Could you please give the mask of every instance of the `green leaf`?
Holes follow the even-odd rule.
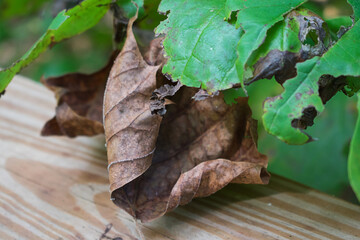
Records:
[[[321,191],[340,197],[344,197],[344,192],[349,186],[347,166],[348,151],[350,140],[354,130],[356,119],[353,108],[355,99],[350,98],[339,92],[333,99],[326,104],[326,108],[320,116],[316,118],[314,126],[309,129],[309,133],[314,136],[321,136],[321,140],[299,146],[289,145],[268,134],[260,134],[258,144],[260,152],[267,155],[270,159],[269,170],[270,172],[304,184]]]
[[[296,74],[295,66],[297,62],[302,62],[307,59],[311,58],[315,55],[320,55],[328,48],[330,41],[330,36],[327,31],[326,25],[320,17],[308,10],[301,7],[286,15],[284,20],[277,23],[267,31],[267,36],[265,40],[258,49],[253,52],[247,61],[246,68],[247,79],[244,84],[249,85],[261,79],[270,79],[274,76],[277,81],[281,84],[287,79],[293,78]],[[236,99],[241,91],[226,90],[224,94],[227,102],[230,102],[232,97]],[[254,97],[249,93],[250,99]],[[323,28],[317,26],[325,26]]]
[[[60,12],[53,21],[46,32],[19,61],[15,62],[12,66],[0,72],[0,93],[5,89],[12,79],[21,69],[25,67],[33,61],[49,47],[65,39],[67,39],[83,32],[96,25],[109,9],[109,5],[113,0],[86,0],[70,10]]]
[[[282,20],[285,14],[306,0],[266,0],[260,1],[230,0],[164,0],[160,4],[159,11],[163,13],[170,11],[167,19],[160,24],[156,30],[156,34],[165,34],[164,47],[168,60],[163,69],[164,73],[170,75],[174,81],[179,81],[185,85],[193,87],[201,87],[210,92],[227,89],[243,81],[245,70],[245,65],[252,52],[258,48],[265,39],[267,31],[276,23]],[[229,19],[232,13],[238,11],[236,23],[237,28],[231,23],[236,19]]]
[[[348,163],[348,171],[350,183],[359,201],[360,201],[360,93],[358,96],[358,118],[354,134],[351,142]]]
[[[236,26],[241,28],[245,31],[238,44],[237,50],[238,58],[236,64],[238,78],[244,89],[244,85],[243,83],[245,79],[249,78],[246,74],[247,63],[252,53],[262,44],[266,37],[267,31],[276,23],[284,19],[284,15],[305,2],[304,0],[294,0],[290,1],[286,0],[275,0],[249,1],[245,0],[241,1],[237,0],[228,0],[227,9],[227,17],[230,17],[231,11],[238,11]]]
[[[223,89],[231,88],[233,84],[239,82],[237,76],[235,65],[237,55],[235,50],[238,43],[243,32],[224,20],[225,15],[226,0],[163,0],[160,5],[159,12],[165,12],[170,11],[168,18],[159,25],[156,30],[156,34],[167,34],[163,44],[168,60],[163,69],[163,73],[170,75],[174,81],[178,80],[185,85],[192,87],[201,87],[210,91],[215,91]]]
[[[247,62],[247,67],[253,67],[253,65],[257,63],[259,59],[264,57],[268,55],[270,51],[275,50],[292,52],[293,53],[299,53],[301,49],[302,44],[299,38],[300,28],[297,18],[293,17],[286,17],[284,21],[279,22],[276,24],[267,32],[267,36],[263,44],[256,50],[252,54],[249,58]]]
[[[333,46],[321,57],[316,57],[303,63],[297,65],[297,77],[286,81],[284,85],[285,91],[281,95],[266,101],[264,105],[264,110],[263,121],[265,129],[271,134],[275,135],[282,140],[290,144],[303,144],[311,140],[311,137],[307,134],[302,129],[293,127],[292,124],[294,119],[300,119],[306,109],[314,108],[318,114],[323,111],[324,107],[322,100],[319,95],[319,79],[324,75],[330,75],[336,78],[342,76],[360,76],[360,49],[358,46],[358,40],[360,37],[360,21],[359,21]]]
[[[356,21],[360,20],[360,1],[358,0],[349,0],[347,1],[351,4],[349,5],[352,5],[354,11],[354,15],[355,21]]]

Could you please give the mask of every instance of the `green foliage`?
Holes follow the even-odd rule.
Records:
[[[238,76],[238,83],[239,81],[244,89],[244,81],[252,76],[246,76],[246,67],[248,60],[253,52],[262,44],[265,39],[268,30],[276,23],[282,20],[284,15],[305,2],[304,0],[296,0],[292,1],[284,0],[274,0],[252,1],[242,0],[244,1],[229,0],[227,8],[227,18],[230,17],[231,11],[238,11],[236,27],[241,27],[245,32],[238,43],[237,50],[238,58],[236,62],[236,68]],[[263,14],[259,14],[260,11]]]
[[[359,24],[357,23],[337,42],[322,56],[322,52],[315,52],[311,47],[321,40],[324,50],[329,46],[330,40],[321,39],[319,31],[317,36],[311,38],[311,31],[300,33],[301,24],[297,17],[289,17],[284,20],[284,15],[305,1],[206,1],[189,1],[179,0],[175,1],[163,0],[158,11],[165,12],[170,11],[166,20],[155,30],[159,34],[166,34],[164,48],[169,60],[162,71],[171,76],[174,81],[179,81],[188,86],[195,87],[201,87],[209,92],[227,89],[240,84],[244,90],[244,82],[253,77],[254,65],[262,58],[268,55],[274,49],[296,53],[305,48],[310,48],[307,54],[320,56],[297,65],[297,76],[293,79],[287,80],[284,86],[285,90],[282,95],[266,101],[263,118],[265,129],[282,140],[290,144],[303,144],[313,139],[302,130],[308,126],[294,126],[294,121],[300,121],[311,107],[318,113],[323,112],[325,100],[319,96],[319,80],[325,75],[336,77],[344,76],[360,76],[359,65],[360,48],[356,47],[355,41],[359,38]],[[301,8],[296,14],[303,16],[305,22],[315,15]],[[231,103],[231,96],[237,96],[238,91],[227,91],[226,97]],[[354,4],[355,20],[357,20],[359,4],[355,1],[349,1]],[[234,20],[229,19],[234,11],[238,12],[235,24],[236,29],[232,27]],[[225,19],[231,20],[227,22],[222,20],[225,13]],[[233,52],[235,44],[237,55]],[[332,29],[338,27],[333,24]],[[312,42],[307,42],[309,37]],[[327,32],[327,28],[322,31]]]
[[[160,12],[170,12],[167,19],[156,29],[156,34],[166,34],[164,46],[168,61],[162,71],[171,76],[174,81],[178,80],[187,86],[203,88],[210,92],[232,88],[233,85],[242,83],[245,75],[245,65],[252,52],[257,49],[264,40],[268,29],[273,25],[283,19],[283,15],[301,4],[304,0],[289,1],[285,0],[247,1],[235,1],[215,0],[209,1],[201,0],[191,1],[179,0],[175,1],[163,0],[159,8]],[[239,12],[235,26],[232,23],[234,19],[230,19],[232,12]],[[267,11],[271,6],[275,6],[271,11]],[[258,15],[259,11],[265,14]]]
[[[262,45],[258,49],[254,51],[250,57],[247,62],[247,66],[252,67],[258,62],[260,58],[266,57],[272,50],[288,51],[293,53],[297,53],[301,51],[302,44],[298,36],[300,31],[299,21],[293,17],[286,17],[284,21],[279,22],[272,27],[267,33],[267,37]]]
[[[224,89],[231,88],[232,84],[238,83],[237,73],[235,67],[237,56],[235,49],[243,33],[242,29],[236,29],[233,25],[223,20],[227,13],[225,0],[214,0],[210,1],[206,0],[191,1],[177,0],[163,0],[159,8],[160,13],[170,11],[168,18],[157,27],[156,34],[167,34],[163,43],[168,59],[167,64],[163,67],[163,72],[170,75],[174,81],[179,80],[185,85],[193,87],[201,87],[213,91]]]
[[[358,94],[358,118],[354,134],[351,143],[349,157],[348,163],[348,167],[349,177],[350,183],[360,202],[360,94]]]
[[[291,144],[303,144],[311,140],[311,137],[299,128],[295,128],[292,124],[292,120],[301,118],[305,109],[314,107],[318,113],[322,112],[324,108],[323,102],[319,95],[319,81],[321,76],[326,75],[331,75],[335,77],[343,76],[360,76],[360,49],[356,43],[360,37],[360,22],[357,22],[351,30],[350,30],[333,46],[321,57],[316,57],[303,63],[297,65],[297,77],[286,81],[284,85],[285,90],[282,95],[265,101],[264,109],[265,113],[263,117],[264,126],[267,131],[284,141]]]
[[[353,109],[354,99],[350,99],[340,92],[326,106],[326,110],[316,119],[314,127],[309,129],[309,134],[319,138],[319,140],[311,143],[300,146],[289,145],[283,142],[279,141],[273,136],[263,133],[264,136],[259,139],[259,150],[270,157],[269,167],[269,171],[312,187],[321,191],[338,196],[343,196],[349,187],[347,166],[348,148],[356,120]]]
[[[79,5],[67,11],[60,12],[52,22],[46,32],[20,60],[16,62],[10,67],[0,72],[0,92],[4,90],[16,74],[34,60],[49,47],[56,43],[74,36],[87,30],[99,22],[108,10],[111,2],[111,0],[85,0]]]

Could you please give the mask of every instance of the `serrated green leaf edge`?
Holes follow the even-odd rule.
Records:
[[[357,106],[358,112],[358,118],[355,129],[353,137],[351,141],[349,156],[348,161],[348,175],[350,183],[359,201],[360,201],[360,94],[358,94],[358,102]]]
[[[292,16],[286,15],[285,19],[277,23],[267,31],[267,35],[264,41],[251,55],[247,61],[247,68],[254,72],[254,64],[256,64],[260,58],[266,57],[269,53],[273,50],[285,51],[295,53],[299,53],[302,47],[302,44],[299,38],[300,24],[297,18]],[[239,89],[229,89],[224,91],[224,98],[227,104],[236,103],[235,99],[239,97],[244,97],[243,90]],[[308,10],[301,7],[299,9],[293,10],[303,15],[308,15]],[[249,97],[252,98],[251,94],[249,92]],[[247,87],[247,88],[251,88],[251,85]]]
[[[292,127],[291,123],[293,119],[297,119],[301,117],[303,110],[309,107],[315,107],[318,113],[322,112],[324,107],[318,93],[318,84],[319,78],[323,75],[331,75],[335,77],[344,76],[360,76],[360,49],[358,46],[358,39],[360,39],[360,21],[358,21],[351,30],[350,30],[333,46],[321,57],[316,57],[303,63],[297,65],[298,75],[294,78],[286,81],[284,85],[285,91],[279,96],[267,100],[264,105],[264,110],[263,121],[266,131],[273,135],[277,136],[281,140],[290,144],[304,144],[312,139],[303,131]]]
[[[242,28],[245,32],[239,41],[237,49],[238,58],[236,62],[236,66],[238,77],[243,89],[244,89],[244,80],[252,76],[246,76],[246,72],[247,63],[252,53],[265,41],[268,30],[278,22],[282,21],[287,13],[305,3],[308,0],[295,0],[291,1],[285,0],[280,0],[244,1],[240,5],[238,0],[228,0],[228,12],[227,17],[229,17],[232,11],[238,11],[236,26]]]
[[[13,78],[21,69],[25,67],[37,58],[42,53],[54,44],[79,34],[91,28],[98,23],[108,10],[110,5],[108,5],[114,1],[111,0],[85,0],[73,8],[67,11],[64,10],[57,15],[50,25],[48,29],[43,35],[24,55],[21,59],[16,62],[10,67],[0,71],[0,93],[6,88]]]
[[[230,88],[236,84],[242,83],[245,76],[245,65],[252,52],[262,44],[266,37],[266,32],[276,23],[282,20],[285,14],[307,1],[305,0],[296,0],[292,1],[284,0],[269,0],[257,1],[253,0],[249,1],[243,0],[238,1],[226,0],[221,1],[217,0],[206,1],[162,0],[158,11],[166,14],[169,10],[168,18],[159,25],[156,30],[156,34],[166,34],[164,45],[165,52],[168,58],[168,62],[163,69],[163,73],[170,75],[174,81],[179,81],[185,85],[192,87],[201,87],[209,92],[213,92]],[[207,36],[207,30],[217,25],[223,28],[231,26],[231,24],[225,21],[230,17],[232,12],[238,12],[238,17],[237,21],[238,31],[232,30],[213,32],[212,38]],[[207,20],[200,25],[193,24],[187,27],[187,33],[182,29],[185,25],[194,22],[200,22],[199,17]],[[232,47],[236,40],[238,40],[234,49],[238,49],[236,56],[235,64],[233,63],[234,55]],[[239,39],[233,37],[232,41],[226,41],[229,36],[228,32],[232,32],[232,36],[236,35]],[[210,52],[215,47],[221,50],[217,52]],[[270,6],[275,6],[273,11],[269,11]],[[216,46],[207,46],[212,45],[215,40],[217,40]],[[204,53],[207,47],[209,54]],[[206,35],[208,41],[203,41]],[[244,35],[242,30],[248,31]],[[191,36],[188,32],[194,31]],[[218,47],[223,44],[222,50]],[[225,65],[226,68],[218,67]],[[215,24],[211,22],[216,20]],[[244,43],[244,47],[240,46]],[[220,60],[221,56],[224,60]]]
[[[286,17],[284,20],[277,23],[267,31],[267,35],[264,41],[257,49],[253,51],[251,55],[247,61],[247,68],[253,68],[254,64],[256,64],[260,58],[266,57],[272,50],[286,51],[294,53],[299,53],[302,47],[302,43],[299,38],[300,27],[300,23],[296,17]],[[299,12],[299,14],[305,14],[304,9],[297,9],[296,12]]]

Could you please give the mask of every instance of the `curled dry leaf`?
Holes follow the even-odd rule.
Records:
[[[150,105],[150,109],[152,114],[156,114],[162,116],[166,115],[166,109],[165,105],[167,105],[166,101],[167,99],[165,98],[169,97],[174,96],[179,90],[182,86],[182,85],[179,81],[175,86],[167,84],[164,85],[157,89],[152,93]]]
[[[152,115],[150,108],[151,103],[150,98],[155,90],[157,82],[157,75],[160,65],[154,67],[142,58],[132,31],[132,25],[135,19],[131,19],[127,32],[127,40],[111,71],[105,94],[104,111],[105,132],[108,151],[109,172],[111,196],[114,203],[138,219],[146,222],[159,217],[181,204],[185,204],[195,197],[207,196],[219,190],[231,182],[242,183],[267,183],[269,176],[265,169],[267,165],[267,158],[256,150],[256,122],[251,119],[251,113],[245,98],[238,100],[238,104],[231,106],[226,105],[222,96],[213,97],[201,102],[193,100],[192,96],[196,93],[196,89],[186,88],[179,89],[180,86],[159,88],[156,95],[160,98],[173,95],[178,92],[172,99],[176,104],[168,106],[168,112],[163,119],[157,115]],[[154,55],[151,59],[158,59]]]
[[[74,137],[82,135],[89,136],[104,133],[102,121],[102,109],[104,92],[107,79],[115,58],[119,52],[114,52],[111,57],[107,65],[99,71],[90,75],[78,73],[64,75],[64,76],[42,79],[43,84],[54,92],[58,103],[56,109],[56,116],[47,122],[43,128],[41,133],[43,136],[58,135],[65,135],[69,137]]]
[[[111,188],[113,200],[117,205],[135,217],[143,221],[150,221],[181,205],[188,203],[194,198],[207,196],[216,192],[231,182],[240,183],[246,183],[263,184],[268,182],[269,175],[266,171],[267,158],[256,150],[256,121],[251,119],[251,114],[246,98],[239,99],[238,104],[230,106],[225,103],[222,95],[202,101],[197,101],[191,98],[195,93],[194,89],[182,88],[172,100],[177,104],[168,106],[168,112],[164,117],[156,144],[156,149],[150,166],[142,175],[135,179],[121,179],[122,186],[117,184],[117,188]],[[128,167],[119,162],[117,166],[120,176],[126,177]],[[137,160],[131,163],[137,165]]]
[[[137,17],[133,17],[129,22],[127,32],[127,38],[124,46],[121,52],[117,58],[111,71],[106,88],[104,102],[104,123],[107,146],[109,169],[110,187],[111,191],[118,189],[130,181],[140,176],[150,166],[160,125],[162,118],[156,115],[152,115],[150,109],[150,98],[156,87],[156,74],[161,65],[155,66],[149,65],[143,58],[138,47],[132,31],[132,26]]]

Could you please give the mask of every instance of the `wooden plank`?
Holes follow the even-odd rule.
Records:
[[[42,86],[18,76],[8,88],[7,92],[0,102],[0,239],[108,239],[103,236],[106,228],[112,227],[105,237],[111,238],[119,237],[123,239],[284,239],[360,239],[360,210],[359,206],[348,203],[276,176],[271,179],[271,184],[267,186],[231,185],[208,198],[198,199],[151,223],[143,224],[135,222],[131,217],[113,205],[109,198],[106,164],[106,151],[103,137],[69,139],[62,137],[43,138],[39,136],[40,129],[46,120],[53,116],[55,103],[52,94]]]

